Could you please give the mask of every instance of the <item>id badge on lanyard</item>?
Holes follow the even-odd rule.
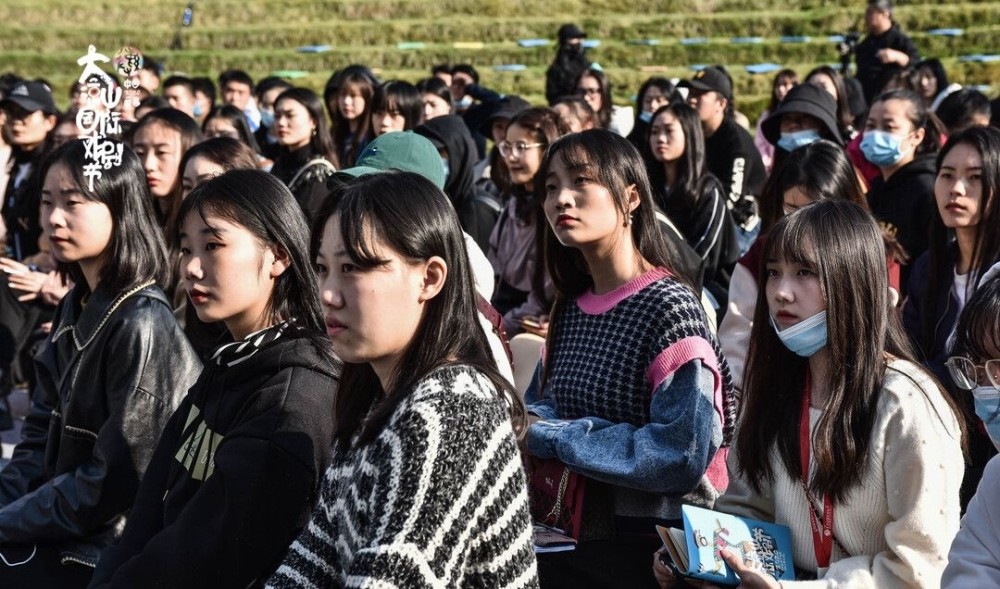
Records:
[[[817,578],[823,578],[829,567],[832,554],[834,509],[833,503],[828,494],[824,495],[822,521],[820,522],[811,499],[812,495],[809,491],[807,478],[809,473],[811,440],[810,433],[810,386],[809,377],[807,373],[800,420],[800,458],[801,482],[810,508],[809,515],[813,538],[813,545],[817,566]]]

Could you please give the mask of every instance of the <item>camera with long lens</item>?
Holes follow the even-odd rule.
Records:
[[[836,42],[836,48],[838,52],[840,59],[842,71],[845,76],[848,74],[851,60],[855,52],[860,39],[860,34],[857,32],[847,32],[840,41]]]

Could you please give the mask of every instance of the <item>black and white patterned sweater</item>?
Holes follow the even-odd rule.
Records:
[[[524,472],[509,417],[487,379],[467,366],[441,368],[423,380],[395,412],[383,431],[372,443],[343,452],[336,449],[310,522],[293,544],[268,586],[274,589],[294,587],[538,587]]]

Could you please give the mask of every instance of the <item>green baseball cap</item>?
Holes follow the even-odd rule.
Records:
[[[392,169],[420,174],[432,182],[439,188],[443,189],[445,182],[444,169],[439,151],[430,140],[411,131],[386,133],[376,138],[368,144],[356,161],[355,166],[339,171],[356,178],[365,175],[378,173]]]

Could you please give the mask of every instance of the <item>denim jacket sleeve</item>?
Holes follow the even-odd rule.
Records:
[[[714,370],[697,358],[685,363],[672,373],[653,391],[650,407],[650,422],[640,427],[627,423],[614,423],[594,416],[570,420],[554,419],[555,411],[550,402],[530,403],[529,410],[544,418],[530,426],[528,433],[528,450],[538,458],[557,458],[573,470],[591,478],[648,492],[684,492],[690,490],[705,473],[722,440],[722,426],[713,402],[715,388],[718,377]]]

